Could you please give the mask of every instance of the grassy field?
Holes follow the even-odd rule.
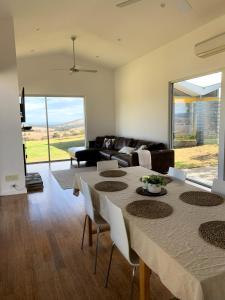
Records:
[[[177,168],[187,169],[208,166],[216,166],[218,163],[218,145],[216,144],[212,144],[208,145],[198,146],[187,148],[175,149],[175,164]]]
[[[51,160],[59,160],[68,159],[70,158],[66,150],[70,147],[75,147],[84,146],[85,140],[84,142],[84,137],[85,136],[81,135],[73,138],[51,139],[50,140],[50,148]],[[45,140],[33,141],[27,141],[26,144],[27,163],[35,162],[48,161],[48,147],[47,140],[43,139]]]

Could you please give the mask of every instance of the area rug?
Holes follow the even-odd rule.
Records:
[[[74,168],[62,170],[52,171],[52,173],[54,177],[57,181],[63,190],[64,189],[72,189],[75,185],[76,175],[83,172],[92,172],[97,170],[96,167],[84,167],[80,168]]]

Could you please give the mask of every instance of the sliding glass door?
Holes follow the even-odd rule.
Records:
[[[26,97],[25,101],[26,121],[26,125],[32,126],[31,130],[23,133],[23,135],[25,142],[27,157],[27,163],[52,161],[69,159],[67,149],[71,147],[81,146],[85,146],[85,127],[84,104],[84,99],[80,97]]]
[[[84,146],[85,142],[84,121],[84,107],[82,98],[75,98],[52,97],[48,97],[47,100],[48,122],[49,134],[50,154],[51,160],[56,160],[69,159],[67,151],[68,147]]]
[[[48,134],[47,129],[46,114],[46,110],[45,97],[26,97],[25,111],[26,117],[26,125],[32,126],[32,130],[27,131],[23,132],[23,137],[25,144],[26,149],[27,161],[29,163],[48,161],[49,160],[48,147],[48,142],[47,138]]]
[[[218,164],[219,142],[220,117],[221,105],[221,80],[222,72],[212,74],[174,83],[173,85],[172,110],[172,145],[175,151],[175,166],[184,170],[187,174],[187,178],[191,180],[204,185],[211,186],[214,178],[218,178]]]

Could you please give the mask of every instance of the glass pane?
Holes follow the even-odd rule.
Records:
[[[48,161],[48,148],[47,133],[46,122],[45,97],[26,97],[25,100],[26,125],[32,126],[32,130],[27,131],[23,133],[23,137],[25,142],[27,158],[27,163],[39,162]]]
[[[221,94],[221,72],[209,75],[200,77],[180,82],[174,84],[174,89],[173,108],[174,113],[173,118],[173,143],[175,150],[175,166],[184,170],[187,174],[188,179],[211,186],[214,178],[217,178],[218,168],[218,155],[219,133],[220,106]]]
[[[85,137],[84,114],[84,99],[76,97],[47,97],[48,117],[49,130],[50,146],[50,156],[51,160],[61,160],[70,158],[67,151],[68,148],[72,147],[85,146]]]

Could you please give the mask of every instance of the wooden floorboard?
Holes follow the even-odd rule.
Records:
[[[74,197],[71,190],[62,190],[52,175],[47,164],[40,164],[30,167],[30,171],[40,171],[44,182],[44,192],[25,195],[0,197],[0,299],[13,299],[30,300],[34,299],[47,300],[77,300],[129,299],[131,273],[131,269],[120,253],[116,250],[113,259],[108,289],[104,289],[104,282],[111,242],[108,232],[101,233],[97,274],[93,276],[93,264],[95,245],[95,235],[92,247],[88,247],[88,241],[86,235],[83,252],[80,247],[84,217],[84,209],[82,196]],[[169,292],[160,282],[157,276],[153,274],[151,282],[152,300],[169,300],[172,296]],[[56,163],[51,166],[56,169],[69,167],[69,163]],[[134,299],[139,299],[138,276],[135,282]]]

